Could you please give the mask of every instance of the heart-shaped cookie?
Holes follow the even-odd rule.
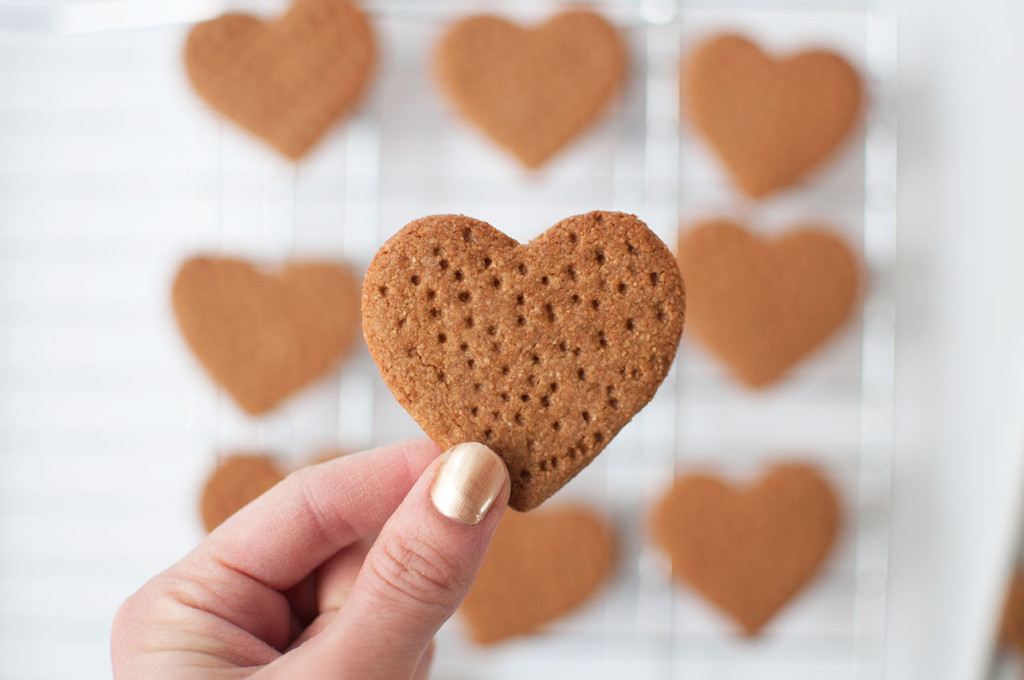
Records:
[[[590,598],[607,579],[614,567],[616,558],[616,543],[612,530],[599,515],[585,508],[568,507],[527,514],[507,513],[501,521],[474,584],[459,609],[472,639],[481,644],[494,643],[510,637],[530,633],[541,626],[570,612]]]
[[[679,262],[688,290],[688,319],[692,335],[728,365],[739,379],[751,386],[763,387],[782,377],[789,368],[831,337],[851,316],[859,295],[859,265],[849,247],[839,238],[824,229],[810,227],[794,230],[774,240],[764,240],[729,221],[710,221],[697,226],[684,236],[679,247]]]
[[[723,35],[704,42],[691,55],[683,71],[682,91],[685,105],[694,125],[713,147],[741,190],[753,197],[759,197],[793,183],[828,157],[850,134],[857,122],[861,108],[862,88],[858,74],[843,57],[828,51],[805,51],[782,61],[767,55],[748,39],[735,35]]]
[[[190,347],[214,380],[228,391],[245,411],[251,414],[265,413],[298,389],[335,366],[352,345],[358,334],[358,282],[346,268],[328,262],[297,262],[267,273],[242,260],[196,256],[183,264],[173,284],[173,306],[180,327]]]
[[[200,506],[200,516],[206,531],[211,531],[240,509],[282,480],[286,476],[269,457],[249,454],[237,454],[228,457],[220,463],[207,480],[201,493]]]
[[[502,456],[512,476],[511,506],[519,511],[534,508],[577,474],[653,396],[672,363],[682,331],[684,312],[683,284],[675,260],[662,242],[637,217],[620,213],[594,212],[562,220],[528,245],[522,245],[483,222],[463,216],[439,215],[413,221],[387,242],[371,262],[363,287],[363,322],[366,341],[384,379],[398,401],[443,450],[465,441],[483,442]]]
[[[294,160],[304,155],[338,118],[349,110],[366,88],[375,62],[375,41],[370,23],[356,5],[346,0],[296,0],[289,10],[277,20],[265,22],[253,16],[232,13],[197,25],[190,33],[185,48],[185,66],[194,89],[217,110]]]
[[[830,484],[813,467],[793,464],[773,466],[754,486],[739,490],[708,474],[678,477],[669,493],[657,504],[652,516],[653,539],[671,556],[673,577],[688,584],[736,621],[747,635],[755,635],[816,574],[835,542],[840,520],[839,502]]]
[[[511,152],[527,167],[536,168],[594,121],[605,108],[619,88],[625,72],[625,49],[615,29],[601,17],[591,12],[577,10],[559,14],[534,29],[525,29],[498,17],[484,15],[468,17],[456,23],[447,31],[436,53],[436,70],[442,87],[460,113]]]

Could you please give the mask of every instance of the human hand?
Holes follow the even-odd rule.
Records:
[[[299,470],[223,523],[182,560],[147,583],[120,607],[112,629],[113,675],[119,680],[176,678],[299,678],[303,680],[426,678],[429,668],[433,636],[459,605],[471,585],[509,498],[509,477],[503,461],[481,444],[463,444],[438,457],[439,449],[427,440],[411,440]]]

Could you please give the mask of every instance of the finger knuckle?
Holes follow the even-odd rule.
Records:
[[[458,575],[457,564],[429,542],[417,537],[392,535],[380,537],[380,558],[372,563],[384,595],[391,598],[412,599],[428,607],[444,609],[453,608],[461,585]]]

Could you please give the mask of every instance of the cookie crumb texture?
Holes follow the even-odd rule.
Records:
[[[479,644],[490,644],[535,631],[542,626],[571,612],[590,599],[607,580],[614,568],[617,553],[615,537],[611,529],[599,515],[585,508],[566,507],[527,514],[507,513],[502,519],[475,581],[459,610],[471,638]]]
[[[288,11],[277,20],[265,21],[249,15],[233,13],[199,24],[189,34],[185,49],[185,67],[195,91],[220,112],[294,160],[304,156],[334,123],[351,108],[367,88],[376,58],[375,37],[366,15],[353,3],[346,0],[295,0]]]
[[[675,259],[661,241],[637,217],[621,213],[594,212],[562,220],[528,245],[521,245],[482,221],[463,216],[439,215],[413,221],[387,242],[372,261],[363,285],[363,321],[365,338],[384,380],[398,401],[443,450],[464,441],[483,442],[504,458],[512,479],[511,507],[521,511],[536,507],[585,467],[653,396],[672,363],[684,325],[684,288]]]
[[[796,229],[768,241],[732,222],[720,220],[698,224],[685,235],[679,246],[679,263],[688,285],[689,301],[688,317],[691,335],[729,366],[736,377],[751,387],[767,387],[785,376],[789,369],[831,338],[853,315],[859,296],[859,264],[853,252],[841,239],[823,228],[809,227]]]
[[[293,262],[276,271],[263,271],[243,260],[197,256],[184,262],[173,284],[173,307],[181,330],[191,349],[214,380],[228,391],[242,409],[253,415],[265,413],[296,391],[337,365],[352,347],[358,336],[359,283],[345,267],[325,262]]]
[[[220,463],[207,480],[202,491],[200,505],[200,514],[205,530],[210,532],[239,510],[275,485],[285,477],[284,473],[266,456],[240,454],[231,456]]]
[[[793,184],[829,157],[849,137],[859,118],[863,95],[859,76],[847,60],[833,52],[818,50],[802,52],[786,59],[777,59],[764,53],[756,44],[739,35],[723,35],[708,40],[695,50],[682,71],[684,103],[694,125],[714,148],[740,189],[752,197],[760,197]]]
[[[528,168],[537,168],[598,118],[620,88],[625,75],[626,57],[624,46],[615,28],[594,12],[576,10],[558,14],[536,28],[527,29],[497,17],[485,15],[468,17],[454,24],[446,33],[434,58],[440,84],[461,114],[510,151]]]
[[[655,508],[652,518],[653,539],[671,556],[673,577],[690,585],[739,624],[746,636],[757,635],[778,611],[797,594],[818,571],[834,545],[840,524],[839,500],[829,482],[815,468],[801,464],[781,464],[769,469],[759,481],[747,488],[734,488],[715,476],[697,474],[678,477],[670,491]]]

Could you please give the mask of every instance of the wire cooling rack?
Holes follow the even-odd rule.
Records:
[[[598,208],[634,212],[673,248],[678,228],[705,217],[729,215],[764,233],[815,220],[838,230],[863,254],[867,282],[862,313],[855,324],[779,386],[756,394],[739,387],[685,337],[676,365],[652,403],[552,503],[581,501],[601,509],[618,529],[623,552],[613,581],[590,604],[538,635],[484,650],[466,642],[456,618],[441,632],[434,676],[441,679],[548,677],[659,678],[881,678],[885,609],[892,415],[895,219],[895,22],[892,10],[866,1],[606,1],[596,6],[622,29],[630,54],[630,77],[617,105],[593,129],[536,173],[528,173],[449,110],[430,76],[430,54],[446,23],[469,12],[495,11],[522,21],[541,19],[558,9],[552,2],[366,2],[381,40],[381,61],[373,91],[357,112],[297,166],[213,115],[187,88],[179,57],[187,25],[229,7],[276,14],[284,2],[110,1],[0,4],[0,678],[107,677],[109,622],[118,604],[145,580],[184,554],[201,536],[196,510],[198,489],[217,456],[235,450],[263,450],[296,464],[328,448],[357,449],[414,435],[420,430],[392,399],[364,349],[343,368],[262,418],[248,418],[202,374],[181,340],[170,313],[169,286],[180,260],[198,251],[239,255],[274,264],[293,257],[336,258],[363,269],[384,240],[413,218],[440,212],[465,212],[525,242],[563,217]],[[746,481],[774,461],[795,457],[819,463],[841,492],[845,516],[840,542],[818,578],[754,642],[736,638],[729,623],[688,590],[672,583],[667,562],[645,539],[645,514],[676,473],[700,467]],[[864,74],[870,98],[859,140],[802,186],[756,204],[738,196],[679,113],[678,61],[702,36],[736,29],[777,50],[824,44],[842,51]]]

